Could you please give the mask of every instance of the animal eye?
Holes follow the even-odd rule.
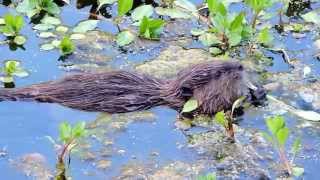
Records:
[[[243,70],[243,66],[241,65],[239,65],[238,68],[238,70],[242,71]]]

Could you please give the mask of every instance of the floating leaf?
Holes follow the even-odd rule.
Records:
[[[49,43],[45,44],[42,44],[40,47],[41,50],[45,50],[46,51],[54,49],[55,47],[53,44]]]
[[[59,47],[61,43],[61,41],[59,40],[54,40],[50,43],[55,47]]]
[[[84,34],[78,33],[73,33],[75,34],[71,34],[70,39],[74,40],[78,40],[83,39],[86,37]]]
[[[85,20],[87,21],[83,21],[78,24],[77,25],[73,30],[73,32],[78,33],[84,33],[91,30],[95,29],[97,27],[99,20]]]
[[[120,32],[117,36],[117,40],[116,40],[118,45],[120,46],[124,46],[130,44],[135,38],[134,34],[133,34],[129,31],[124,31]]]
[[[185,112],[190,112],[198,108],[198,103],[196,99],[191,98],[191,99],[188,100],[184,105],[182,110],[183,114]]]
[[[38,36],[41,38],[47,38],[56,37],[56,35],[51,32],[41,32]]]
[[[58,26],[56,29],[57,32],[62,33],[66,33],[68,31],[68,27],[64,26]]]
[[[318,13],[315,12],[315,11],[311,11],[303,15],[301,15],[303,19],[307,22],[313,23],[316,24],[318,24],[319,26],[320,22],[320,21]]]
[[[210,46],[221,43],[221,42],[216,36],[214,33],[205,33],[201,35],[200,35],[199,39],[203,45],[210,47]]]
[[[54,29],[55,26],[51,24],[38,24],[34,26],[33,25],[33,29],[41,31],[47,31],[53,29]]]
[[[23,36],[19,35],[15,37],[13,41],[14,41],[14,43],[18,45],[22,45],[26,42],[26,38]]]
[[[155,8],[156,13],[160,15],[172,17],[170,18],[182,18],[187,19],[191,18],[191,15],[179,9],[175,8],[167,9],[169,8],[156,7],[158,8]]]
[[[61,20],[55,17],[49,16],[45,16],[41,21],[42,24],[46,24],[57,25],[61,24]]]
[[[293,167],[292,170],[293,175],[296,177],[301,177],[299,176],[303,175],[304,171],[304,168],[298,167]]]
[[[154,8],[150,5],[142,5],[144,6],[140,6],[134,9],[134,11],[133,11],[131,16],[134,22],[135,21],[140,21],[142,20],[144,16],[149,17],[151,17],[153,13]]]
[[[125,14],[130,11],[133,5],[133,0],[118,0],[118,16],[123,16]]]

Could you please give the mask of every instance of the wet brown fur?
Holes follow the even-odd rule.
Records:
[[[165,80],[142,74],[124,71],[118,71],[102,73],[87,73],[71,75],[57,81],[51,81],[16,89],[0,89],[0,101],[10,100],[11,101],[33,101],[53,103],[58,103],[68,107],[88,111],[96,111],[112,113],[122,113],[149,109],[153,107],[162,105],[170,107],[178,111],[182,110],[183,106],[187,100],[193,97],[198,100],[199,106],[196,112],[212,115],[219,111],[231,109],[233,102],[238,98],[247,92],[242,79],[243,67],[239,62],[233,61],[212,61],[212,62],[194,65],[179,72],[176,78],[169,80]]]

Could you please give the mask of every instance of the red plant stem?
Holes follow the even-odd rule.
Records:
[[[285,154],[284,150],[285,149],[279,146],[278,147],[278,152],[280,159],[284,165],[290,175],[292,174],[292,169],[290,164]]]
[[[69,143],[65,144],[63,148],[61,153],[60,154],[58,158],[59,162],[59,163],[63,163],[64,161],[64,157],[70,145],[72,144],[73,140],[72,138],[71,141]]]

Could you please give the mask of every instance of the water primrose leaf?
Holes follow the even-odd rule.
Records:
[[[187,0],[175,0],[174,3],[176,6],[181,7],[191,12],[195,12],[194,13],[198,11],[197,8],[191,1]]]
[[[28,72],[23,69],[20,65],[20,62],[16,60],[8,60],[4,62],[4,68],[3,70],[6,75],[7,76],[11,76],[9,77],[15,76],[20,77],[24,77],[28,76]]]
[[[1,79],[0,80],[4,83],[10,83],[14,82],[14,80],[12,76],[6,76],[4,77],[0,77]]]
[[[6,14],[4,17],[5,26],[1,27],[0,30],[4,35],[9,36],[14,36],[18,35],[24,24],[24,22],[23,17],[18,15],[19,16],[14,16],[10,14]]]
[[[86,20],[84,21],[83,21],[76,25],[76,26],[73,30],[74,33],[84,33],[91,30],[95,29],[97,27],[99,20]]]
[[[245,3],[251,7],[249,8],[252,8],[256,13],[259,12],[260,12],[260,11],[272,6],[273,2],[274,1],[266,0],[245,0]]]
[[[209,47],[213,45],[221,43],[221,41],[217,38],[215,34],[211,33],[203,33],[205,34],[200,35],[199,39],[203,45]]]
[[[210,13],[215,14],[219,14],[223,16],[226,16],[227,15],[227,11],[226,8],[222,2],[219,1],[221,0],[207,0],[208,6]]]
[[[205,33],[206,32],[202,29],[191,29],[190,33],[194,36],[199,36]]]
[[[267,46],[271,45],[272,41],[273,41],[273,37],[269,30],[270,29],[266,27],[260,31],[257,37],[257,40],[259,43],[264,45]]]
[[[224,16],[220,14],[216,14],[215,16],[210,18],[211,21],[214,26],[217,30],[217,31],[221,33],[221,32],[225,32],[228,28],[229,30],[230,23],[226,16]]]
[[[108,4],[112,4],[116,2],[118,0],[98,0],[98,3],[99,5],[97,9],[99,10],[102,6]]]
[[[165,21],[160,19],[150,19],[144,16],[140,25],[139,31],[139,35],[145,38],[149,39],[158,40],[162,31],[162,28],[165,23]]]
[[[244,13],[239,13],[234,19],[231,23],[230,26],[230,30],[233,32],[242,32],[243,26],[243,22],[245,15]]]
[[[129,44],[134,41],[135,37],[135,35],[129,31],[124,31],[120,32],[117,36],[117,40],[116,41],[119,46],[124,46]]]
[[[221,111],[215,114],[215,121],[222,126],[225,127],[227,123],[226,121],[225,114],[223,111]]]
[[[64,26],[58,26],[55,30],[60,33],[66,33],[68,31],[68,27]]]
[[[293,167],[292,170],[293,175],[296,177],[301,177],[299,176],[303,175],[304,171],[304,168],[298,167]]]
[[[303,15],[301,15],[303,19],[307,22],[313,23],[319,25],[320,23],[320,19],[318,13],[314,12],[316,11],[312,11],[310,12],[309,12]]]
[[[61,24],[61,20],[55,17],[49,16],[48,15],[44,17],[41,21],[42,24],[46,24],[57,25]]]
[[[74,49],[75,49],[75,45],[74,44],[70,39],[69,37],[64,37],[61,41],[60,45],[59,46],[60,51],[63,55],[67,55],[73,53]]]
[[[45,44],[42,44],[40,47],[41,50],[45,50],[46,51],[54,49],[55,47],[53,44],[49,43]]]
[[[134,9],[134,11],[132,13],[131,17],[133,20],[134,21],[140,21],[142,20],[144,16],[149,17],[151,17],[153,13],[154,9],[151,5],[144,5],[140,6]]]
[[[190,112],[198,108],[198,103],[196,99],[190,98],[184,105],[182,111],[182,113],[189,112]]]
[[[72,129],[70,125],[71,124],[66,123],[68,122],[64,122],[60,124],[59,129],[59,137],[62,142],[64,142],[64,143],[69,141],[72,137]]]
[[[281,129],[285,127],[285,122],[283,117],[281,116],[274,116],[276,117],[271,117],[267,118],[266,123],[269,130],[274,136],[276,136],[277,132]]]
[[[26,42],[26,38],[24,36],[18,35],[17,37],[16,35],[13,41],[14,43],[18,45],[22,45]]]
[[[56,35],[51,32],[41,32],[38,36],[41,38],[47,38],[56,37]]]
[[[171,18],[182,18],[187,19],[191,18],[191,15],[179,9],[175,8],[169,8],[171,9],[167,8],[158,7],[156,8],[155,9],[156,13],[163,16],[169,16]]]
[[[218,55],[222,53],[222,50],[216,47],[211,47],[210,46],[209,51],[212,55]]]
[[[85,135],[86,131],[85,130],[85,122],[81,122],[77,123],[74,127],[73,129],[72,127],[72,137],[75,138],[79,138]]]
[[[54,40],[50,43],[55,47],[58,48],[60,46],[61,42],[60,40]]]
[[[279,129],[276,134],[277,139],[280,145],[283,146],[285,144],[289,134],[289,129],[286,127],[282,127],[284,128]]]
[[[118,0],[118,16],[123,16],[125,14],[130,11],[133,5],[133,0]]]
[[[58,15],[60,13],[60,9],[56,3],[52,0],[44,0],[40,1],[42,3],[39,3],[39,4],[41,8],[42,9],[46,11],[50,14],[54,15]]]
[[[216,174],[214,173],[210,173],[204,176],[201,176],[197,177],[197,180],[216,180]]]
[[[41,31],[47,31],[53,29],[54,29],[55,26],[51,24],[38,24],[34,26],[33,25],[33,29]]]
[[[86,37],[84,34],[78,33],[73,33],[75,34],[71,34],[70,39],[74,40],[78,40],[83,39]]]
[[[5,21],[4,18],[0,18],[0,25],[5,25]]]
[[[19,13],[25,14],[30,18],[35,15],[35,14],[40,13],[40,9],[37,9],[37,1],[31,0],[23,0],[21,3],[20,2],[16,8],[16,11]]]
[[[239,45],[242,39],[241,33],[236,32],[233,32],[226,34],[228,38],[228,42],[230,47],[236,46]]]

